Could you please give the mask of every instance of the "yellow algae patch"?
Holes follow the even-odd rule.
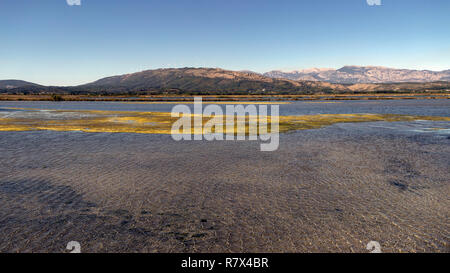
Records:
[[[392,122],[403,121],[403,122],[420,120],[437,121],[450,121],[450,117],[428,116],[415,116],[409,115],[387,114],[321,114],[319,115],[288,116],[280,116],[280,131],[283,132],[295,130],[315,129],[339,123],[371,122],[383,121]]]
[[[171,134],[173,124],[180,118],[171,116],[170,112],[144,112],[122,111],[102,111],[64,110],[45,110],[42,116],[43,110],[23,109],[25,111],[15,112],[13,116],[11,113],[0,117],[0,131],[24,131],[41,130],[123,133],[166,134]],[[450,117],[401,115],[393,114],[318,114],[320,115],[279,116],[279,132],[286,132],[298,130],[315,129],[339,123],[370,122],[385,121],[389,122],[425,120],[434,121],[450,121]],[[200,128],[194,126],[194,114],[183,116],[191,119],[191,134],[208,133],[224,133],[253,135],[269,132],[275,127],[270,116],[255,117],[257,116],[235,117],[228,121],[226,115],[214,116],[203,116]],[[208,130],[204,129],[206,124],[210,124],[214,118],[214,125]],[[238,128],[237,124],[239,120],[244,124],[245,128]],[[234,122],[234,126],[224,126]],[[183,133],[181,129],[177,133]],[[267,125],[263,126],[265,121]]]

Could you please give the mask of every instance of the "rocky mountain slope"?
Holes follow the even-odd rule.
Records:
[[[140,72],[103,78],[91,83],[78,86],[66,87],[51,87],[25,84],[14,88],[11,81],[4,81],[4,87],[0,87],[0,93],[21,94],[126,94],[160,94],[164,93],[183,94],[298,94],[377,92],[409,92],[450,91],[450,82],[446,81],[418,83],[357,83],[353,84],[341,83],[332,83],[324,81],[310,80],[296,80],[270,77],[249,71],[233,71],[216,68],[171,68],[167,69],[148,70]],[[307,73],[329,73],[331,70],[312,70]]]
[[[40,86],[40,85],[33,83],[20,80],[0,80],[0,89],[12,89],[21,87],[32,86]]]
[[[158,90],[177,90],[191,92],[257,92],[265,92],[300,91],[308,89],[309,85],[304,82],[284,79],[276,79],[268,77],[248,71],[244,72],[233,71],[216,68],[172,68],[168,69],[162,69],[150,70],[129,74],[104,78],[88,84],[77,87],[88,90],[109,91],[118,91],[123,90],[142,91],[155,89]]]
[[[369,66],[345,66],[339,69],[310,69],[287,72],[277,70],[264,73],[265,76],[273,78],[283,78],[297,81],[301,80],[318,81],[322,81],[334,83],[344,83],[348,84],[353,83],[388,83],[411,82],[423,82],[446,81],[450,81],[450,70],[439,71],[419,70],[397,69],[383,67]]]

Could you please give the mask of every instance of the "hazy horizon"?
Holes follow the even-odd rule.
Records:
[[[184,66],[182,67],[170,67],[158,68],[144,69],[144,70],[118,74],[114,75],[107,75],[103,77],[87,82],[71,85],[58,84],[50,85],[43,84],[39,82],[30,81],[26,79],[10,78],[6,78],[4,79],[0,78],[0,81],[5,80],[16,80],[25,81],[44,86],[54,86],[65,87],[82,85],[94,82],[94,81],[109,77],[118,76],[136,73],[149,70],[166,69],[173,69],[192,68],[199,69],[203,68],[207,69],[211,68],[216,69],[221,69],[234,71],[243,72],[247,71],[262,74],[268,72],[277,71],[286,72],[284,73],[294,72],[311,69],[333,69],[337,70],[343,67],[337,68],[326,67],[314,67],[295,69],[290,70],[280,69],[276,69],[265,71],[260,72],[248,69],[235,70],[214,66],[216,67],[200,67]],[[345,65],[342,67],[348,66],[365,67],[376,67],[392,69],[402,69],[415,70],[408,68],[391,67],[381,66],[375,66],[367,65],[369,66],[351,65]],[[416,69],[419,71],[423,70],[424,71],[443,72],[442,71],[450,70],[450,68],[446,69],[440,70]]]

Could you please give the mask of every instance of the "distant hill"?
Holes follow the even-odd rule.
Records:
[[[36,86],[36,87],[40,86],[40,85],[33,83],[20,80],[0,80],[0,89],[11,89],[20,87],[31,86]]]
[[[250,92],[272,92],[295,91],[306,91],[310,86],[302,82],[283,79],[275,79],[252,72],[248,71],[242,72],[219,69],[220,68],[184,68],[174,69],[164,69],[148,70],[136,73],[104,78],[94,82],[78,87],[92,90],[116,92],[121,90],[142,91],[155,89],[158,90],[177,90],[189,92]]]
[[[180,94],[301,94],[377,92],[412,92],[445,91],[450,90],[450,82],[444,81],[417,83],[412,82],[398,83],[358,83],[354,84],[340,83],[332,83],[324,81],[310,80],[295,80],[268,76],[249,71],[233,71],[216,68],[170,68],[166,69],[148,70],[140,72],[103,78],[91,83],[78,86],[66,87],[53,87],[41,86],[24,82],[23,86],[15,87],[10,83],[0,87],[0,93],[21,94],[137,94],[161,94],[165,93]],[[331,71],[327,69],[314,69],[304,73],[327,73]],[[347,73],[358,69],[348,67],[341,70]]]
[[[418,70],[399,69],[371,66],[345,66],[339,69],[319,69],[317,68],[302,70],[287,72],[277,70],[264,73],[264,76],[281,79],[283,78],[297,81],[301,80],[320,81],[335,83],[343,83],[347,84],[358,83],[389,83],[412,82],[422,82],[450,81],[450,70],[440,71]]]

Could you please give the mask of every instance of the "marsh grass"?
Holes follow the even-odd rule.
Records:
[[[12,117],[8,116],[0,117],[0,131],[31,131],[35,130],[68,131],[97,132],[120,133],[165,134],[182,133],[182,129],[172,132],[172,125],[179,119],[166,112],[97,111],[49,110],[50,115],[43,116],[37,116],[38,110],[34,109],[23,109],[26,114],[19,117]],[[450,121],[450,117],[401,115],[393,114],[318,114],[320,115],[279,116],[279,132],[284,133],[299,130],[316,129],[338,123],[373,122],[383,121],[388,122],[404,122],[420,120],[437,121]],[[204,127],[214,116],[203,116],[202,123],[202,128],[196,128],[193,122],[195,116],[191,113],[191,134],[206,133],[221,133],[250,135],[276,132],[276,128],[273,123],[270,116],[266,117],[245,116],[245,130],[239,130],[237,125],[238,117],[234,117],[234,126],[226,126],[226,115],[216,117],[218,121],[209,131],[205,131]],[[65,118],[56,118],[62,114]]]

